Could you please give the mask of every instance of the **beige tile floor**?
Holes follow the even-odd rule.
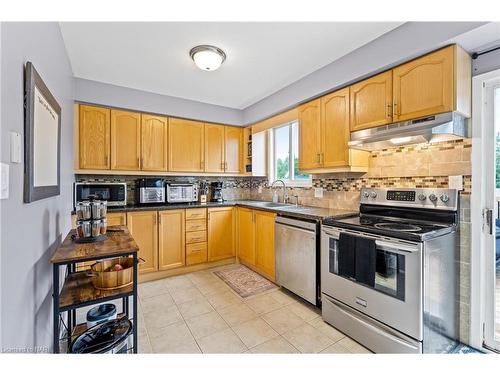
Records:
[[[275,289],[252,297],[242,298],[214,274],[214,270],[235,266],[231,265],[146,283],[139,284],[139,353],[370,353],[367,349],[324,322],[319,310],[301,301],[288,292],[281,289]]]

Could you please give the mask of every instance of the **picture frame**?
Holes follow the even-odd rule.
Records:
[[[60,194],[60,159],[61,137],[61,107],[49,90],[31,62],[27,62],[25,66],[25,104],[24,139],[24,202],[29,203]]]

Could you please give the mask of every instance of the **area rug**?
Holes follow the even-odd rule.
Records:
[[[278,286],[245,266],[241,265],[240,266],[214,272],[217,276],[221,279],[239,295],[244,298],[258,294],[278,287]]]

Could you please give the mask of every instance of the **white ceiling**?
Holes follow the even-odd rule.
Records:
[[[194,22],[132,23],[95,22],[83,23],[62,22],[61,29],[74,74],[78,77],[151,92],[239,109],[243,109],[395,28],[402,24],[397,22],[261,23],[216,23]],[[188,55],[190,48],[200,44],[211,44],[223,48],[228,58],[219,70],[212,72],[202,71],[195,66]]]

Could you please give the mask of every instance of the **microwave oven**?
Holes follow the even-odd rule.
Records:
[[[123,182],[75,182],[74,187],[73,206],[76,207],[76,203],[80,201],[87,200],[90,195],[98,196],[99,199],[106,200],[109,207],[126,206],[127,202],[127,185]]]

